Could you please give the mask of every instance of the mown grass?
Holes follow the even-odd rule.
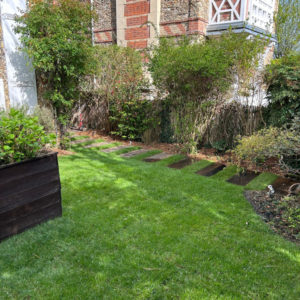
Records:
[[[235,186],[225,181],[230,174],[208,178],[194,174],[196,170],[211,163],[203,160],[182,170],[176,170],[164,167],[166,162],[146,163],[141,160],[151,153],[141,155],[137,158],[123,159],[115,153],[106,154],[96,149],[78,149],[78,154],[59,158],[62,185],[63,217],[49,222],[0,243],[0,299],[294,299],[300,299],[300,248],[273,233],[254,211],[243,195],[243,187]],[[181,157],[174,157],[167,162],[176,161]]]

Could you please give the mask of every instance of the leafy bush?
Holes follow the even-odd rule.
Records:
[[[39,124],[43,127],[46,132],[52,132],[55,130],[53,114],[51,110],[48,108],[44,106],[39,106],[37,105],[34,110],[33,112],[33,116],[36,116],[38,119]]]
[[[296,120],[287,128],[281,129],[274,127],[266,128],[259,131],[251,136],[242,137],[236,142],[238,143],[233,152],[240,163],[243,159],[253,165],[261,164],[269,158],[278,157],[280,167],[289,174],[300,175],[299,171],[300,153],[300,137],[299,132],[300,124],[300,120]]]
[[[2,113],[0,116],[0,165],[16,162],[36,157],[47,145],[52,143],[54,136],[46,134],[42,126],[39,125],[37,117],[26,116],[23,112],[12,108],[9,113]]]
[[[268,124],[279,127],[291,122],[296,116],[300,117],[300,54],[292,54],[290,55],[279,59],[273,60],[271,64],[267,66],[265,79],[268,86],[268,96],[269,104],[266,110],[266,117]]]
[[[111,46],[100,46],[95,49],[94,79],[90,80],[84,80],[81,85],[82,94],[84,99],[83,106],[80,108],[85,122],[89,127],[96,128],[121,137],[129,139],[140,139],[143,133],[151,123],[151,119],[148,118],[150,110],[151,102],[140,100],[144,97],[143,92],[147,87],[147,82],[144,77],[142,57],[140,53],[131,48],[121,47],[115,45]]]
[[[230,32],[219,37],[198,43],[194,43],[193,41],[185,38],[184,40],[162,39],[159,45],[153,49],[150,56],[149,69],[151,73],[155,84],[162,98],[167,98],[171,105],[171,121],[175,140],[184,145],[187,151],[191,152],[195,151],[198,144],[202,142],[204,136],[215,117],[228,98],[228,94],[235,81],[238,73],[244,85],[248,84],[249,78],[253,75],[251,71],[257,66],[259,55],[263,50],[266,42],[258,38],[249,39],[247,34],[234,34]]]
[[[32,2],[28,7],[27,11],[20,17],[16,18],[17,23],[16,32],[20,34],[24,50],[32,61],[34,67],[38,75],[45,84],[44,87],[45,91],[44,96],[53,108],[58,130],[62,139],[65,132],[66,126],[70,118],[70,113],[74,103],[78,98],[78,82],[81,77],[87,73],[89,69],[92,50],[91,35],[91,24],[93,13],[89,4],[78,0],[57,0],[55,1],[43,0]]]
[[[124,139],[139,140],[141,139],[143,134],[149,127],[152,122],[150,117],[151,111],[151,102],[147,100],[134,100],[130,101],[126,101],[118,103],[113,103],[110,108],[110,117],[111,125],[114,129],[111,134],[124,138]]]

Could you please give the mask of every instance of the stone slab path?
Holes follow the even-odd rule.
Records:
[[[170,154],[168,153],[163,152],[146,158],[145,157],[144,161],[149,162],[156,162],[170,157],[174,155],[172,154]]]
[[[186,158],[182,160],[169,165],[168,166],[169,168],[180,169],[181,169],[190,165],[197,161],[197,160],[190,158]]]
[[[251,181],[255,178],[260,175],[260,173],[247,170],[245,173],[241,174],[237,174],[232,177],[231,178],[227,180],[227,182],[238,185],[242,186],[246,186]]]
[[[145,149],[138,149],[140,150],[136,150],[126,153],[122,154],[119,156],[126,158],[130,158],[140,154],[143,154],[149,152],[149,150]]]
[[[247,170],[244,175],[237,174],[227,180],[227,182],[237,185],[245,186],[255,178],[261,174],[250,171]],[[283,194],[287,194],[289,187],[293,184],[298,182],[288,178],[279,177],[272,185],[275,191]],[[211,176],[216,174],[225,168],[226,166],[218,163],[214,163],[196,172],[198,174],[204,176]],[[198,161],[198,160],[187,157],[186,158],[177,162],[168,165],[169,168],[182,169]],[[144,161],[149,162],[156,162],[170,157],[175,155],[163,152],[146,158],[145,157]],[[135,150],[126,153],[119,155],[124,158],[130,158],[142,154],[149,152],[149,149],[141,149]],[[102,152],[109,153],[131,147],[128,145],[121,145],[110,148],[104,149],[103,148]],[[82,146],[85,148],[95,148],[112,144],[108,142],[99,142],[92,144]],[[72,141],[71,144],[78,144],[93,141],[93,139],[89,138],[84,138],[84,139]],[[76,131],[72,131],[73,136],[77,136]]]
[[[107,142],[98,142],[100,143],[89,144],[91,145],[87,145],[83,148],[94,148],[103,146],[111,144]]]
[[[76,140],[72,141],[71,144],[78,144],[86,142],[93,141],[93,139],[89,138],[84,138],[86,139]]]
[[[117,146],[115,147],[102,150],[102,152],[109,153],[113,152],[127,148],[131,147],[128,145],[120,145],[122,146]]]
[[[209,177],[214,175],[218,173],[219,171],[223,170],[226,166],[223,164],[214,163],[196,172],[196,174]]]

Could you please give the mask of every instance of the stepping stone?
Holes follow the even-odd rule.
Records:
[[[289,178],[280,177],[279,179],[278,177],[272,185],[275,191],[275,193],[278,192],[276,193],[288,194],[288,191],[290,187],[291,186],[297,182]]]
[[[232,177],[231,178],[227,180],[227,182],[238,185],[243,186],[245,186],[251,181],[255,178],[261,174],[256,172],[247,170],[245,173],[241,174],[237,174]]]
[[[214,175],[225,168],[226,166],[222,164],[214,163],[196,172],[196,174],[198,174],[204,176],[210,177],[210,176]]]
[[[196,160],[191,158],[187,158],[182,160],[169,165],[168,166],[169,168],[180,169],[181,169],[194,163]]]
[[[124,145],[120,145],[122,146],[117,146],[115,147],[102,150],[102,152],[109,153],[117,151],[123,149],[131,147],[127,145],[126,146]]]
[[[126,153],[122,154],[119,156],[126,158],[130,158],[135,156],[141,154],[148,152],[150,150],[144,149],[138,149],[140,150],[136,150]]]
[[[98,142],[100,143],[96,143],[85,146],[84,148],[94,148],[107,145],[111,143],[105,142]]]
[[[170,154],[162,152],[162,153],[157,154],[144,159],[144,161],[149,162],[156,162],[170,157],[174,155],[172,154]]]
[[[86,139],[79,140],[75,140],[70,143],[72,144],[78,144],[90,141],[94,141],[93,140],[89,138],[84,138]]]

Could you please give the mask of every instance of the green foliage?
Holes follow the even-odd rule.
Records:
[[[296,196],[292,196],[294,197],[283,197],[277,204],[276,202],[275,210],[276,211],[272,212],[281,218],[275,218],[272,222],[272,224],[276,227],[289,227],[291,231],[293,236],[299,241],[300,241],[300,201],[299,203],[300,198]]]
[[[241,138],[237,141],[237,145],[233,152],[239,162],[244,160],[253,165],[258,165],[264,163],[269,158],[278,158],[280,166],[288,173],[299,175],[300,147],[300,137],[299,132],[300,124],[300,120],[296,120],[289,128],[280,129],[275,127],[266,128],[259,131],[251,136],[246,136]]]
[[[262,50],[266,42],[257,38],[249,39],[247,35],[243,34],[235,34],[230,32],[224,34],[217,39],[213,38],[204,42],[196,43],[189,39],[185,38],[179,41],[172,39],[161,39],[159,46],[155,47],[150,61],[149,68],[152,74],[154,80],[154,84],[162,90],[172,93],[195,95],[197,99],[206,99],[217,93],[226,92],[233,82],[234,78],[234,70],[246,71],[253,67],[253,63],[257,64],[257,56]]]
[[[2,113],[0,117],[0,165],[10,163],[17,162],[35,157],[45,148],[47,144],[52,143],[54,137],[46,134],[42,126],[39,125],[38,118],[27,116],[21,111],[12,108],[8,114]]]
[[[296,116],[300,117],[300,54],[292,54],[281,58],[273,60],[271,64],[267,66],[265,80],[268,86],[268,96],[269,104],[266,110],[266,117],[268,123],[273,126],[279,126],[279,127],[291,122]]]
[[[243,34],[235,34],[228,32],[218,38],[214,38],[199,43],[195,43],[191,40],[186,38],[181,40],[166,39],[162,39],[159,45],[153,49],[150,59],[149,67],[155,84],[163,98],[167,97],[171,105],[171,123],[173,128],[175,140],[184,145],[184,148],[189,152],[194,152],[201,141],[218,110],[227,101],[225,96],[229,91],[236,79],[237,73],[244,86],[247,85],[253,69],[257,66],[258,60],[258,55],[262,52],[267,41],[256,37],[249,39],[247,35]]]
[[[110,107],[110,115],[111,127],[112,129],[111,134],[121,137],[125,139],[136,140],[141,140],[143,134],[149,127],[152,123],[151,113],[151,109],[152,105],[150,101],[146,100],[137,100],[133,99],[132,101],[124,101],[112,103]]]
[[[43,127],[46,132],[52,132],[55,130],[54,121],[55,123],[52,111],[48,108],[44,106],[40,106],[38,105],[34,108],[33,115],[34,117],[35,115],[38,119],[39,124]]]
[[[147,82],[144,77],[143,70],[142,57],[140,53],[131,48],[114,46],[100,46],[95,49],[94,58],[95,63],[93,69],[95,80],[85,80],[81,85],[82,92],[87,95],[83,114],[85,120],[89,126],[94,128],[103,129],[107,132],[121,137],[127,139],[140,139],[145,130],[149,127],[152,121],[150,113],[151,102],[142,100],[143,96],[142,92],[147,86]]]
[[[174,137],[174,131],[172,127],[171,120],[171,108],[169,102],[170,101],[162,101],[161,104],[162,108],[161,106],[160,119],[160,127],[161,131],[160,136],[160,141],[166,143],[171,143],[175,142]]]
[[[275,17],[276,36],[278,43],[275,53],[277,57],[288,56],[290,52],[295,50],[295,48],[299,47],[300,37],[300,2],[297,0],[279,0],[279,4],[278,11]]]
[[[78,97],[78,79],[87,72],[87,64],[89,60],[91,49],[90,29],[93,14],[88,4],[75,0],[59,0],[55,1],[47,0],[41,0],[31,4],[28,9],[22,16],[17,18],[18,25],[15,31],[20,34],[24,50],[32,60],[33,65],[41,79],[45,84],[45,96],[54,109],[61,137],[64,135],[64,128],[68,121],[70,116],[70,111],[74,103]]]

